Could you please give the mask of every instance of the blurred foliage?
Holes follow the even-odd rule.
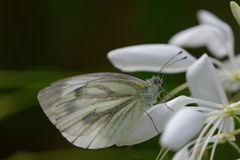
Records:
[[[113,149],[95,150],[83,150],[79,151],[78,149],[70,150],[47,151],[45,152],[28,154],[30,153],[17,153],[14,155],[8,158],[7,160],[23,160],[21,159],[30,160],[54,160],[52,159],[64,160],[68,159],[75,160],[83,160],[81,159],[88,160],[92,160],[97,158],[99,160],[113,160],[111,159],[118,160],[144,160],[155,159],[157,154],[157,152],[152,150],[132,150],[131,148],[127,149],[115,148],[111,148]]]
[[[205,0],[200,1],[180,0],[179,1],[155,0],[143,1],[145,0],[122,1],[70,0],[72,1],[62,0],[24,0],[20,1],[14,0],[0,1],[0,111],[0,159],[16,160],[65,159],[71,160],[78,159],[84,160],[91,159],[137,159],[141,160],[148,159],[155,159],[159,150],[158,137],[144,143],[129,147],[112,147],[108,149],[98,150],[86,150],[75,147],[66,141],[52,124],[48,120],[42,111],[37,101],[37,95],[38,91],[51,83],[59,79],[74,75],[95,72],[119,71],[113,68],[106,57],[106,53],[113,49],[124,46],[145,43],[166,43],[172,35],[181,30],[197,24],[196,15],[197,10],[202,9],[206,9],[211,11],[228,23],[233,27],[237,39],[236,44],[238,44],[239,28],[230,12],[229,5],[229,1]],[[169,91],[185,81],[185,74],[165,75],[165,88]],[[233,157],[237,154],[230,149],[224,150],[220,147],[217,159],[224,159],[225,156],[229,157],[226,152],[230,153]],[[140,72],[128,74],[144,79],[149,78],[154,74]],[[206,51],[205,47],[198,50],[189,50],[197,57]],[[240,47],[236,45],[236,49],[239,51]]]
[[[0,121],[6,117],[14,114],[37,104],[37,95],[38,91],[47,85],[54,80],[61,78],[65,76],[70,75],[68,74],[63,72],[39,71],[16,71],[10,70],[12,71],[0,71],[0,89],[1,93],[0,98],[0,104],[1,108],[0,113]]]

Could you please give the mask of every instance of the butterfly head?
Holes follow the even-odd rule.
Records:
[[[149,105],[149,106],[153,106],[152,105],[157,103],[157,99],[159,98],[160,94],[163,90],[163,82],[160,77],[156,76],[155,76],[151,78],[146,81],[147,83],[144,89],[144,97],[147,103],[148,101]]]
[[[163,87],[164,82],[163,81],[160,77],[156,76],[152,77],[150,81],[151,81],[151,84],[157,87],[159,92],[161,92],[161,91]]]

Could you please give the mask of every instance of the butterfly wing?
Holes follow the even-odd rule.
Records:
[[[123,74],[111,73],[97,73],[95,74],[91,74],[69,78],[55,83],[39,92],[38,97],[40,103],[43,110],[52,123],[58,128],[66,139],[75,145],[84,148],[89,148],[94,149],[108,147],[114,144],[133,126],[143,113],[146,106],[141,96],[141,91],[144,87],[145,81],[129,76]]]

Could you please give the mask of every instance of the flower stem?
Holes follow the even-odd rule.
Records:
[[[228,141],[231,146],[235,149],[236,149],[236,150],[240,155],[240,150],[239,146],[235,143],[231,141]]]
[[[218,140],[216,140],[214,143],[211,151],[210,160],[213,160],[215,152],[218,142]],[[223,128],[223,124],[222,122],[217,133],[216,139],[220,139],[219,138],[221,133],[221,131]]]
[[[170,149],[171,148],[166,148],[162,147],[157,156],[156,160],[163,160],[163,159],[169,151]]]
[[[156,158],[156,160],[159,160],[164,149],[165,148],[161,148]]]
[[[171,91],[165,96],[162,98],[162,102],[163,100],[164,102],[169,100],[169,99],[173,97],[178,93],[182,91],[187,88],[187,83],[184,83],[180,85]]]

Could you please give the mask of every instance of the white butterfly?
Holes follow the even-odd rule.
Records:
[[[52,123],[59,129],[64,137],[70,142],[79,147],[93,149],[103,148],[111,146],[115,144],[126,135],[128,131],[132,128],[144,113],[145,110],[155,104],[162,90],[162,85],[163,83],[159,77],[154,77],[145,81],[131,76],[115,73],[95,73],[93,74],[82,75],[70,78],[53,83],[51,86],[44,89],[39,92],[38,97],[40,103],[43,110]]]

